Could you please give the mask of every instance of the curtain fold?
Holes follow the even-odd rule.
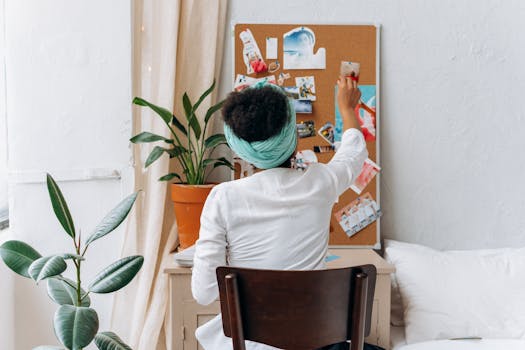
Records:
[[[187,92],[193,102],[220,74],[227,5],[226,0],[136,0],[134,4],[133,33],[133,94],[174,111],[181,121],[184,116],[181,102],[183,93]],[[127,221],[122,255],[140,254],[145,256],[143,268],[137,279],[114,296],[111,327],[135,350],[166,349],[166,331],[164,327],[168,303],[168,278],[163,272],[164,266],[171,260],[170,252],[177,242],[177,232],[167,183],[157,181],[160,176],[177,169],[164,156],[144,171],[144,163],[155,144],[143,144],[133,147],[135,174],[135,190],[142,190],[134,210]],[[147,109],[135,106],[133,112],[133,132],[148,131],[165,136],[170,135],[161,119]],[[204,111],[215,102],[216,93],[201,104],[200,111]],[[198,117],[203,118],[202,112]]]

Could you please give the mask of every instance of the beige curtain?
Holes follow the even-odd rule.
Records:
[[[210,85],[214,78],[219,79],[224,38],[227,0],[136,0],[134,7],[134,42],[133,57],[134,95],[142,97],[156,104],[172,109],[176,115],[184,118],[181,103],[182,95],[186,90],[193,101]],[[145,257],[144,265],[137,279],[115,295],[112,317],[112,329],[135,350],[166,349],[166,340],[164,327],[168,301],[168,281],[163,269],[172,258],[169,254],[177,239],[172,207],[168,194],[168,184],[156,180],[174,167],[165,156],[144,171],[143,164],[154,145],[145,144],[141,146],[134,146],[135,174],[135,188],[144,190],[127,222],[122,255],[140,254]],[[168,132],[160,119],[144,108],[134,107],[133,132],[149,131],[168,137]],[[205,111],[216,99],[215,93],[200,106]]]

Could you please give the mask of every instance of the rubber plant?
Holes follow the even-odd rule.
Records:
[[[70,253],[62,253],[43,257],[39,252],[25,242],[14,240],[7,241],[0,246],[0,256],[6,265],[14,272],[24,277],[32,279],[37,283],[46,281],[48,295],[56,303],[60,305],[54,316],[54,330],[57,338],[65,347],[47,346],[39,346],[33,350],[46,350],[59,349],[80,350],[94,342],[100,350],[131,350],[114,332],[98,332],[99,326],[99,321],[97,313],[91,306],[90,293],[102,294],[114,292],[124,287],[134,278],[141,268],[143,263],[143,257],[138,255],[122,258],[100,271],[86,289],[82,286],[82,278],[81,267],[86,262],[85,254],[94,242],[110,233],[120,225],[129,213],[139,193],[134,193],[124,199],[103,218],[86,240],[82,242],[80,231],[76,230],[73,220],[62,192],[51,175],[47,174],[47,186],[53,210],[58,220],[74,246],[74,251]],[[68,267],[68,263],[75,268],[75,280],[62,276]]]
[[[161,118],[166,125],[170,134],[169,138],[146,131],[138,134],[129,140],[133,143],[147,143],[160,141],[164,143],[164,147],[158,145],[154,147],[144,163],[146,168],[160,158],[163,154],[167,154],[170,159],[176,159],[182,170],[182,174],[172,172],[159,178],[160,181],[169,181],[175,179],[182,183],[190,185],[202,185],[206,183],[207,177],[211,171],[207,175],[206,171],[209,165],[214,169],[221,166],[226,166],[233,169],[231,162],[224,157],[214,158],[213,154],[218,146],[227,144],[224,134],[218,133],[207,136],[207,130],[209,123],[216,112],[221,109],[224,99],[211,107],[206,111],[202,125],[197,116],[197,111],[202,102],[213,92],[216,84],[214,80],[211,86],[200,96],[195,104],[192,103],[187,93],[183,93],[182,102],[185,114],[185,121],[184,125],[169,109],[158,106],[139,97],[134,97],[133,104],[149,107]]]

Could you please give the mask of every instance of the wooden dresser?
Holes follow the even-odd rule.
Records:
[[[196,328],[205,323],[220,312],[220,305],[218,300],[207,306],[198,305],[192,297],[191,290],[191,268],[181,267],[174,262],[172,266],[168,266],[164,272],[169,275],[169,304],[168,319],[169,331],[167,335],[169,346],[168,350],[193,350],[202,349],[198,344],[194,335]],[[386,349],[390,347],[390,273],[394,272],[394,267],[388,263],[372,250],[364,249],[331,249],[330,254],[340,257],[327,263],[327,268],[337,268],[368,264],[374,264],[377,269],[377,278],[373,309],[371,334],[366,338],[366,342],[378,345]]]

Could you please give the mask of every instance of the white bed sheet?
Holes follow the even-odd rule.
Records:
[[[492,339],[470,340],[438,340],[422,342],[408,345],[406,343],[404,333],[404,327],[392,326],[391,329],[391,349],[394,350],[525,350],[525,340],[517,339]]]

